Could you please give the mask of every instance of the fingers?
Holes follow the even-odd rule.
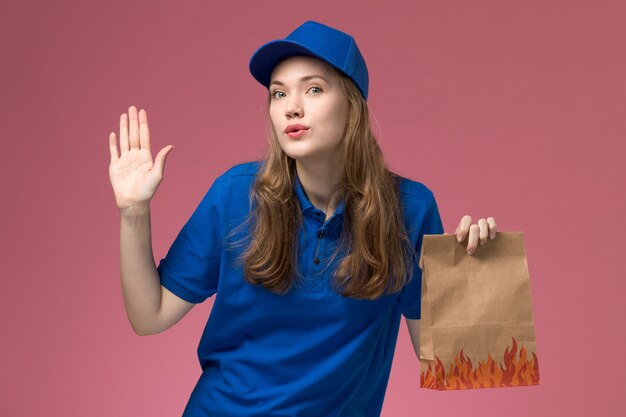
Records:
[[[150,150],[149,130],[148,126],[147,113],[144,109],[141,109],[139,113],[139,130],[140,148]]]
[[[111,132],[109,136],[110,153],[111,157],[111,163],[112,163],[116,162],[119,158],[118,153],[116,142],[116,136],[114,132]]]
[[[129,106],[129,120],[128,124],[129,126],[129,140],[130,150],[139,149],[139,124],[138,119],[137,110],[135,106]]]
[[[129,106],[128,116],[125,112],[120,117],[120,152],[123,153],[132,149],[145,149],[150,150],[150,139],[147,116],[147,113],[143,108],[138,114],[135,106]]]
[[[472,219],[470,215],[466,215],[464,216],[463,216],[455,232],[457,239],[458,242],[462,242],[465,238],[469,230],[471,223]]]
[[[469,237],[466,250],[469,255],[475,253],[478,244],[483,245],[488,242],[489,239],[493,239],[496,237],[497,229],[494,217],[490,217],[486,219],[482,218],[478,220],[477,224],[471,224],[469,229]],[[468,218],[471,223],[471,218],[465,215],[461,222],[457,228],[457,239],[460,243],[465,238],[465,226]]]
[[[478,222],[479,232],[479,241],[480,245],[484,245],[488,241],[489,235],[489,230],[487,222],[484,218],[480,218]]]
[[[466,251],[469,255],[472,255],[475,251],[478,244],[479,232],[479,227],[477,224],[473,224],[470,226],[468,244]]]
[[[493,217],[488,217],[486,221],[487,221],[489,229],[489,233],[490,239],[494,239],[496,235],[497,231],[497,228],[495,220]]]
[[[158,154],[156,155],[155,160],[154,166],[157,172],[159,172],[163,177],[164,171],[164,167],[166,159],[166,158],[169,153],[174,147],[173,145],[168,146],[170,147],[166,147],[160,150]]]
[[[129,149],[128,136],[128,120],[127,116],[124,112],[120,117],[120,153],[122,154],[126,153]]]

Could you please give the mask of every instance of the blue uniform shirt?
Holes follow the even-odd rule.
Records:
[[[162,285],[181,298],[193,303],[200,303],[215,294],[214,304],[197,350],[202,372],[182,416],[265,416],[379,416],[388,381],[401,318],[420,319],[421,289],[421,271],[415,258],[413,278],[399,292],[372,300],[359,300],[340,296],[331,288],[332,273],[342,256],[336,256],[331,265],[322,273],[339,241],[344,215],[343,200],[329,219],[309,201],[296,177],[295,190],[302,209],[303,223],[299,233],[298,265],[302,278],[284,295],[274,294],[263,287],[251,285],[244,279],[242,266],[234,266],[234,260],[241,251],[226,250],[223,240],[227,233],[243,222],[250,213],[249,200],[250,190],[261,163],[254,161],[235,165],[217,178],[180,232],[158,267]],[[442,234],[443,227],[433,193],[421,183],[401,177],[400,185],[406,230],[419,255],[423,234]],[[414,385],[417,389],[420,374],[416,368]],[[251,230],[244,228],[238,239]]]

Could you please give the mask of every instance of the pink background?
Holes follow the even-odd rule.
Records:
[[[132,105],[148,110],[154,155],[169,143],[177,146],[167,159],[165,178],[152,203],[153,251],[158,262],[215,177],[232,165],[260,157],[266,145],[263,112],[266,91],[248,74],[248,59],[260,44],[286,35],[306,19],[315,19],[354,34],[371,70],[369,106],[390,168],[427,185],[437,196],[446,232],[453,233],[462,216],[495,217],[500,231],[524,231],[529,265],[541,380],[541,386],[442,393],[419,388],[419,366],[403,320],[382,416],[461,415],[501,416],[555,415],[615,415],[625,390],[624,273],[624,183],[626,72],[626,8],[621,1],[402,1],[366,3],[362,1],[270,2],[38,1],[4,0],[0,6],[1,100],[2,265],[0,370],[0,414],[4,416],[180,416],[199,375],[196,348],[213,299],[195,307],[182,321],[163,334],[141,338],[133,333],[124,310],[119,277],[119,218],[108,176],[108,133],[118,130],[119,116]]]

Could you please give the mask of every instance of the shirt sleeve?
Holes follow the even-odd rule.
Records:
[[[169,249],[165,257],[161,259],[157,268],[162,285],[177,296],[191,303],[200,303],[217,292],[219,277],[222,249],[221,214],[222,210],[220,205],[221,197],[220,184],[216,181],[212,185],[179,233]]]
[[[418,237],[415,249],[417,257],[414,261],[412,278],[403,288],[399,294],[398,299],[401,307],[401,311],[404,316],[409,319],[421,319],[421,299],[422,277],[422,271],[418,264],[420,256],[421,248],[424,234],[444,234],[444,229],[436,201],[434,195],[426,211]]]

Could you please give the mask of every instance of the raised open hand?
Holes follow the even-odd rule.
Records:
[[[118,151],[115,132],[110,132],[109,141],[111,158],[109,168],[109,174],[117,205],[120,210],[126,210],[136,208],[147,208],[163,177],[164,167],[167,154],[173,149],[173,145],[169,145],[160,150],[153,163],[150,147],[150,138],[146,111],[142,109],[138,114],[135,106],[130,106],[128,115],[124,113],[120,116],[120,155]]]

